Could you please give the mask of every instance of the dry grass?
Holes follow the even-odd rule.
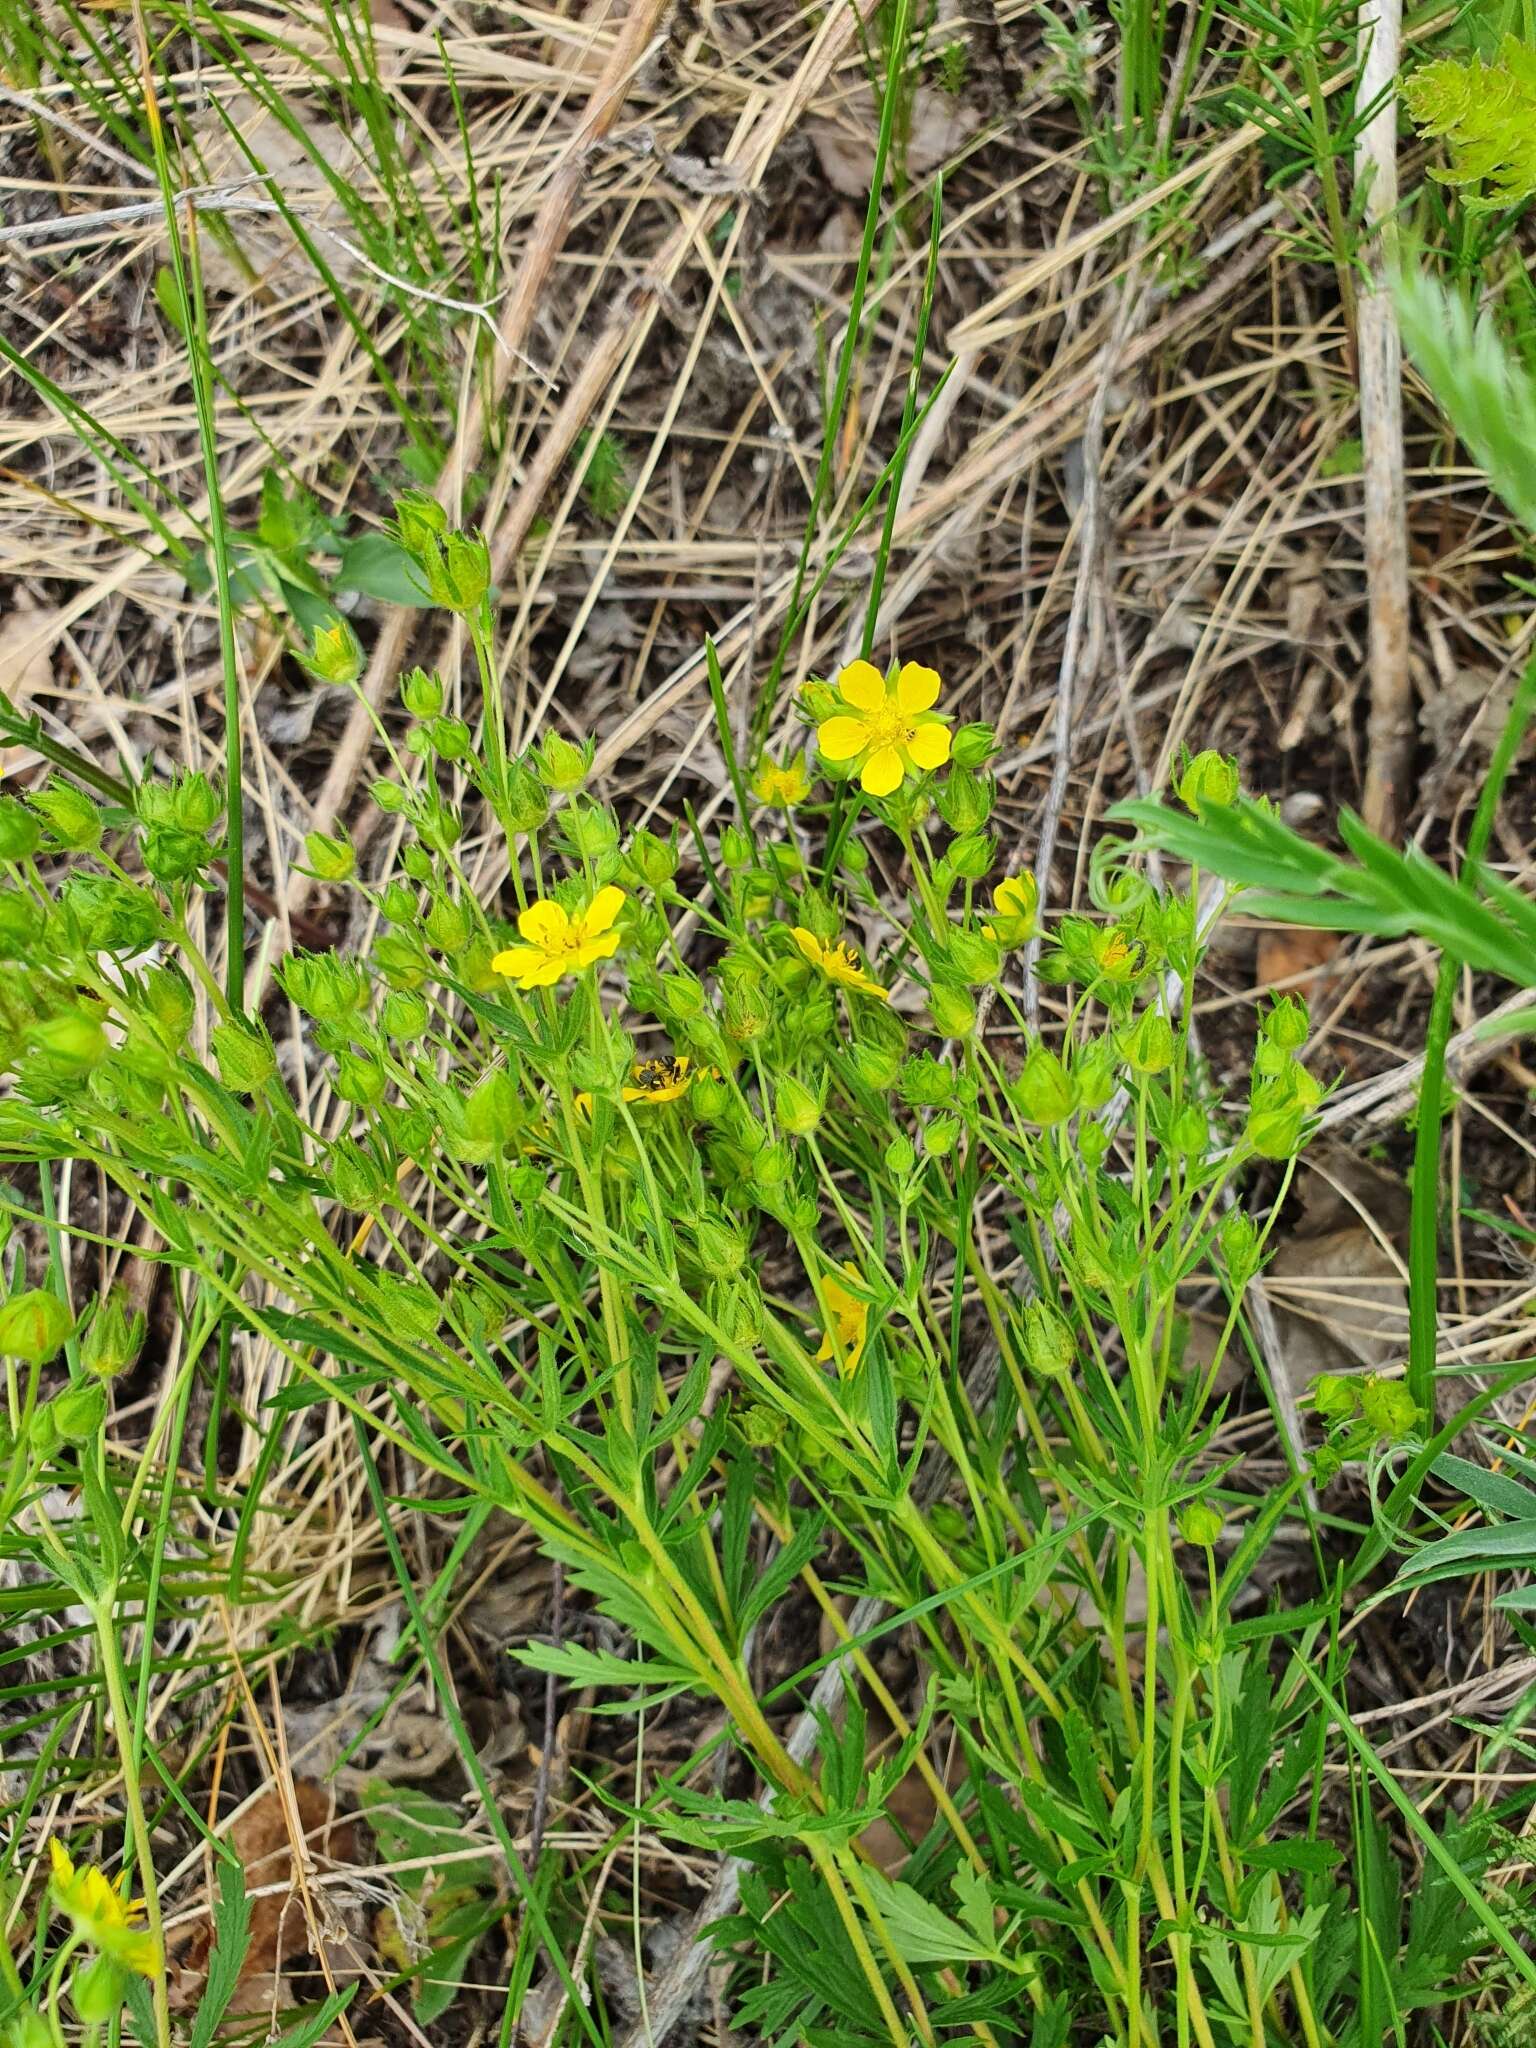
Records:
[[[860,223],[847,183],[872,147],[872,101],[853,11],[711,1],[502,8],[376,0],[378,70],[411,184],[443,257],[434,279],[403,290],[380,275],[320,183],[293,162],[231,68],[183,43],[160,51],[180,135],[211,154],[201,206],[225,503],[236,528],[253,525],[263,474],[274,461],[334,515],[377,524],[402,476],[402,422],[357,329],[398,366],[407,328],[432,313],[449,405],[422,380],[407,395],[446,451],[439,493],[488,527],[498,565],[516,744],[546,728],[597,735],[605,793],[636,821],[718,805],[726,785],[705,687],[702,634],[716,637],[733,715],[742,722],[784,621]],[[1362,481],[1340,454],[1359,431],[1352,343],[1327,268],[1297,256],[1289,231],[1316,203],[1308,185],[1272,196],[1255,128],[1189,124],[1168,178],[1109,203],[1031,5],[995,0],[972,25],[959,97],[924,84],[903,218],[879,292],[821,539],[834,540],[888,453],[908,361],[934,171],[945,173],[932,361],[958,365],[907,473],[880,637],[941,670],[969,716],[997,721],[1004,741],[999,832],[1027,863],[1053,810],[1058,906],[1085,892],[1091,824],[1117,795],[1159,784],[1182,742],[1237,752],[1253,785],[1319,827],[1367,781],[1369,546]],[[132,764],[219,765],[219,664],[213,615],[95,451],[11,372],[0,377],[0,682],[58,737]],[[150,181],[74,94],[48,78],[0,93],[0,262],[10,340],[156,482],[168,534],[195,546],[207,513],[184,343],[153,289],[166,244]],[[350,1429],[284,1419],[269,1513],[256,1517],[243,1604],[212,1603],[186,1625],[177,1653],[225,1673],[194,1718],[218,1734],[205,1779],[208,1818],[225,1834],[275,1789],[316,1776],[377,1690],[394,1609]],[[1439,852],[1457,843],[1487,750],[1480,715],[1529,651],[1531,620],[1507,618],[1516,546],[1477,484],[1456,473],[1410,382],[1405,463],[1415,766],[1401,827]],[[295,943],[366,944],[293,869],[304,831],[343,817],[367,840],[371,728],[345,697],[302,676],[277,621],[250,614],[240,637],[254,910],[251,981],[317,1127],[337,1122],[294,1014],[272,997],[271,964]],[[1346,942],[1321,964],[1241,928],[1220,953],[1198,1020],[1218,1084],[1241,1086],[1238,1026],[1262,987],[1306,986],[1340,1090],[1324,1117],[1332,1137],[1401,1174],[1401,1128],[1433,968],[1409,946]],[[1479,1725],[1504,1715],[1536,1674],[1478,1584],[1368,1641],[1357,1668],[1381,1699],[1362,1714],[1418,1800],[1458,1802],[1529,1781],[1510,1748],[1484,1773]],[[1529,1224],[1536,1206],[1527,1068],[1516,1054],[1464,1038],[1448,1174],[1485,1208]],[[1529,1348],[1530,1267],[1457,1213],[1443,1288],[1442,1365],[1472,1375]],[[497,1757],[523,1847],[542,1829],[590,1866],[594,1912],[612,1823],[569,1772],[586,1732],[547,1724],[532,1692],[519,1746]],[[221,22],[387,221],[393,196],[341,136],[310,61],[337,62],[322,7],[228,8]],[[474,1558],[444,1624],[452,1660],[476,1691],[510,1636],[547,1626],[548,1580],[505,1532]],[[369,1868],[316,1851],[297,1893],[309,1952],[385,1981],[368,1933]],[[434,661],[462,694],[464,648],[413,613],[362,602],[370,692],[387,717],[403,660]],[[793,674],[827,673],[856,639],[871,558],[856,545],[805,623]],[[220,103],[263,151],[342,280],[355,327],[221,140]],[[710,1881],[708,1864],[645,1840],[623,1844],[653,1920]],[[593,514],[571,457],[582,435],[619,440],[628,494],[616,518]],[[482,316],[465,246],[470,182],[444,69],[462,94],[478,201],[500,230]],[[1403,1272],[1399,1232],[1356,1187],[1347,1193],[1369,1260],[1364,1293]],[[365,1754],[398,1775],[437,1711],[419,1685]],[[232,1404],[259,1417],[281,1361],[245,1336],[233,1351]],[[1532,818],[1523,788],[1499,823],[1499,870],[1528,883]],[[1241,1410],[1211,1448],[1280,1469],[1270,1425]],[[1277,1308],[1340,1320],[1340,1287],[1299,1267]],[[504,850],[471,820],[467,868],[487,898],[505,879]],[[230,1493],[254,1481],[265,1433],[249,1425],[223,1448]],[[194,1927],[211,1871],[167,1870],[178,1919]],[[333,1647],[304,1653],[310,1698],[285,1690],[288,1630]],[[400,1514],[424,1583],[439,1563],[430,1518]],[[248,259],[244,277],[212,239],[216,215]],[[688,2021],[723,2042],[707,1990]],[[22,787],[39,771],[18,751],[5,770]],[[774,750],[798,730],[786,692]],[[395,1995],[390,2032],[420,2034]],[[1110,95],[1108,38],[1092,89]],[[1208,82],[1233,60],[1218,36]],[[1488,1006],[1465,989],[1463,1027]]]

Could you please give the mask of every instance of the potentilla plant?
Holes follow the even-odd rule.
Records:
[[[1340,1982],[1317,1966],[1345,1909],[1304,1799],[1320,1759],[1309,1696],[1270,1682],[1263,1628],[1236,1619],[1270,1535],[1304,1501],[1305,1474],[1262,1501],[1212,1462],[1215,1384],[1321,1087],[1305,1064],[1306,1009],[1288,998],[1262,1019],[1247,1104],[1214,1101],[1188,1023],[1205,932],[1198,881],[1161,890],[1111,842],[1094,859],[1089,907],[1048,918],[1035,880],[998,860],[987,727],[954,727],[933,669],[859,661],[802,691],[805,745],[746,765],[747,807],[712,838],[631,830],[590,790],[591,744],[555,734],[516,748],[500,700],[485,543],[408,499],[396,527],[433,596],[464,619],[486,706],[478,730],[453,715],[444,681],[417,669],[399,687],[407,731],[373,797],[401,826],[396,869],[365,878],[344,835],[310,836],[310,871],[365,898],[380,932],[366,956],[295,951],[276,976],[343,1114],[322,1129],[261,1018],[236,1013],[195,942],[189,911],[217,856],[218,791],[194,775],[103,809],[66,781],[0,808],[0,944],[17,971],[0,984],[0,1156],[17,1165],[90,1164],[119,1192],[108,1236],[139,1230],[184,1277],[189,1334],[165,1425],[179,1452],[190,1387],[217,1326],[257,1332],[292,1368],[284,1403],[349,1410],[365,1462],[389,1444],[451,1513],[497,1508],[526,1522],[578,1592],[632,1638],[634,1660],[574,1642],[519,1654],[636,1712],[683,1691],[715,1701],[764,1798],[721,1801],[713,1773],[680,1772],[655,1794],[655,1824],[751,1859],[741,1918],[721,1931],[779,1959],[747,2005],[756,2023],[819,2040],[1060,2039],[1083,2023],[1117,2043],[1319,2041]],[[142,1337],[110,1302],[92,1312],[95,1351],[54,1394],[29,1318],[74,1314],[24,1292],[2,1310],[13,1440],[6,1494],[92,1610],[106,1661],[114,1595],[156,1532],[114,1488],[105,1386]],[[891,1724],[897,1768],[866,1772],[861,1703],[808,1770],[753,1675],[754,1634],[798,1584],[841,1626],[828,1570],[904,1626],[922,1674],[923,1712],[904,1712],[859,1641],[847,1646],[847,1682]],[[862,1836],[910,1772],[935,1816],[898,1881],[874,1865]],[[59,1461],[92,1477],[91,1572],[44,1525]],[[481,901],[460,854],[470,804],[494,817],[508,856],[507,901]],[[1185,765],[1179,793],[1196,814],[1236,794],[1232,766],[1206,754]],[[317,636],[308,660],[329,682],[356,682],[362,650],[342,625]],[[1202,1294],[1222,1305],[1215,1356],[1186,1362],[1187,1311]],[[868,847],[888,833],[905,861],[906,900],[881,895]],[[254,1503],[230,1507],[210,1464],[204,1494],[243,1558]],[[1048,1023],[1030,1028],[1018,976],[1037,955]],[[1263,1214],[1242,1206],[1256,1162],[1277,1194]],[[554,1969],[565,1970],[533,1893],[523,1900]]]

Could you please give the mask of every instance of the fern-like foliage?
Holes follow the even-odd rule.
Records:
[[[1511,35],[1505,35],[1492,62],[1447,58],[1432,62],[1405,81],[1401,91],[1412,119],[1424,132],[1445,139],[1450,157],[1450,166],[1432,173],[1440,181],[1464,190],[1467,206],[1489,209],[1520,204],[1536,195],[1536,50]],[[1486,185],[1490,189],[1482,195],[1467,189]]]
[[[1536,534],[1536,379],[1507,348],[1490,317],[1477,315],[1463,294],[1445,287],[1422,271],[1405,267],[1396,284],[1399,319],[1405,347],[1459,436],[1515,518],[1528,531]],[[1536,124],[1536,100],[1533,96],[1531,118]],[[1536,154],[1536,131],[1533,127],[1532,148]]]

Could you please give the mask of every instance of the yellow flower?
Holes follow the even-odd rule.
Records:
[[[615,921],[626,899],[623,890],[611,885],[599,889],[586,909],[573,919],[559,903],[545,899],[531,904],[518,918],[518,929],[526,943],[498,952],[491,961],[493,971],[513,979],[521,991],[547,986],[612,954],[620,943]]]
[[[1004,879],[992,892],[993,909],[999,923],[983,923],[982,930],[986,937],[1003,946],[1024,945],[1034,935],[1038,902],[1038,887],[1034,875],[1026,873]]]
[[[52,1869],[51,1890],[55,1902],[83,1939],[100,1953],[110,1956],[140,1976],[154,1977],[160,1964],[153,1936],[135,1924],[145,1913],[144,1902],[131,1900],[127,1894],[128,1873],[124,1870],[114,1884],[98,1867],[86,1865],[77,1870],[64,1846],[55,1838],[49,1841]]]
[[[676,1100],[685,1093],[692,1080],[689,1055],[675,1055],[634,1062],[632,1069],[632,1084],[621,1090],[624,1102],[655,1104]],[[589,1092],[576,1094],[574,1101],[577,1112],[590,1118],[593,1098]]]
[[[868,976],[861,965],[858,953],[846,941],[826,946],[807,928],[795,927],[792,934],[802,955],[829,980],[848,989],[871,995],[883,1001],[888,1000],[888,991]]]
[[[1132,941],[1116,926],[1095,927],[1091,944],[1098,970],[1110,981],[1125,983],[1139,979],[1143,971],[1144,949],[1139,941]]]
[[[823,757],[832,762],[861,760],[860,785],[870,796],[883,797],[898,789],[906,775],[936,770],[950,758],[951,734],[945,722],[930,710],[940,691],[938,672],[914,663],[903,664],[892,688],[874,665],[859,659],[840,671],[837,687],[849,711],[824,720],[817,729],[818,744]]]
[[[831,1318],[831,1327],[824,1332],[815,1363],[836,1359],[840,1374],[850,1379],[859,1366],[867,1339],[870,1304],[845,1288],[834,1278],[827,1276],[822,1279],[821,1292],[825,1307]],[[855,1280],[859,1278],[857,1266],[845,1260],[843,1270]]]
[[[790,757],[781,768],[766,754],[758,765],[750,785],[752,793],[762,804],[789,808],[803,801],[812,785],[803,750]]]

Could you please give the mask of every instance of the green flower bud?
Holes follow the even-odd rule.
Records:
[[[1244,1210],[1234,1207],[1223,1217],[1218,1233],[1221,1255],[1234,1287],[1241,1292],[1259,1269],[1262,1257],[1257,1226]]]
[[[399,495],[395,502],[394,531],[405,551],[415,557],[436,552],[437,543],[447,530],[447,515],[442,505],[434,498],[424,492],[408,491]]]
[[[976,833],[986,824],[992,813],[994,793],[989,779],[961,765],[955,765],[936,791],[935,801],[941,816],[956,834]]]
[[[376,808],[388,815],[401,815],[410,807],[411,794],[396,783],[380,777],[370,785],[370,798]]]
[[[490,589],[491,571],[489,547],[483,535],[478,533],[456,532],[447,535],[439,564],[426,564],[431,595],[446,608],[467,615],[478,608]]]
[[[101,1954],[74,1972],[70,1986],[71,2001],[80,2020],[88,2026],[104,2025],[120,2015],[125,2003],[128,1979],[125,1967],[111,1955]]]
[[[572,802],[566,809],[560,821],[562,837],[576,858],[594,864],[599,863],[616,850],[619,842],[619,827],[614,814],[602,805]]]
[[[957,1119],[951,1116],[938,1116],[922,1126],[921,1135],[925,1155],[932,1158],[941,1159],[948,1157],[953,1151],[959,1135],[960,1126]]]
[[[378,1063],[365,1055],[350,1051],[339,1054],[333,1084],[335,1092],[342,1100],[360,1107],[371,1107],[380,1101],[387,1087],[387,1075]]]
[[[272,1041],[260,1022],[249,1024],[232,1020],[215,1027],[211,1034],[210,1043],[218,1064],[220,1077],[226,1087],[237,1093],[256,1094],[262,1089],[276,1072],[276,1059]]]
[[[127,1370],[136,1360],[142,1348],[146,1332],[146,1317],[141,1309],[130,1314],[125,1296],[120,1289],[113,1289],[98,1302],[82,1339],[80,1357],[85,1370],[107,1380]]]
[[[377,1214],[390,1200],[394,1192],[393,1179],[369,1149],[343,1137],[332,1144],[327,1160],[330,1183],[336,1198],[344,1208],[359,1214]]]
[[[29,2006],[16,2013],[0,2032],[0,2041],[4,2048],[55,2048],[54,2036],[44,2017]]]
[[[499,1067],[489,1071],[471,1093],[465,1104],[466,1131],[471,1141],[488,1146],[485,1157],[493,1157],[508,1145],[515,1143],[526,1126],[527,1116],[517,1083],[507,1069]]]
[[[957,837],[950,846],[946,858],[950,869],[957,878],[973,882],[981,880],[992,870],[996,857],[996,841],[986,833],[976,832]]]
[[[547,790],[562,794],[570,794],[580,790],[585,784],[595,750],[589,740],[576,747],[552,729],[547,729],[542,736],[534,764],[536,775]]]
[[[88,951],[137,952],[152,944],[162,931],[162,914],[157,900],[149,889],[108,876],[78,873],[70,877],[61,893],[61,906],[77,922],[83,944]]]
[[[407,931],[391,931],[380,934],[373,946],[374,963],[390,988],[414,990],[421,988],[430,979],[430,964],[418,941]]]
[[[1236,801],[1239,792],[1240,778],[1236,760],[1207,749],[1188,760],[1178,780],[1177,792],[1181,802],[1197,816],[1205,809],[1221,809],[1229,807]]]
[[[1013,1088],[1014,1097],[1022,1113],[1031,1121],[1046,1127],[1059,1123],[1071,1115],[1077,1105],[1076,1090],[1059,1056],[1049,1047],[1038,1045],[1028,1056]]]
[[[946,983],[935,983],[929,993],[929,1009],[935,1030],[945,1038],[964,1038],[974,1030],[977,1019],[976,1004],[965,990]]]
[[[724,1115],[733,1103],[733,1093],[728,1083],[717,1075],[700,1074],[689,1091],[689,1103],[694,1116],[705,1122],[714,1122]]]
[[[1058,1378],[1070,1372],[1076,1357],[1076,1344],[1070,1324],[1054,1306],[1038,1297],[1025,1304],[1023,1312],[1023,1346],[1027,1363],[1042,1378]]]
[[[737,1421],[744,1439],[750,1447],[764,1449],[772,1447],[782,1440],[787,1426],[785,1417],[781,1412],[754,1401],[738,1414]]]
[[[995,982],[1001,969],[1001,950],[995,942],[978,932],[970,932],[956,927],[949,934],[947,953],[947,966],[969,986],[983,986]]]
[[[278,965],[277,977],[286,994],[300,1010],[322,1022],[336,1024],[345,1022],[367,1004],[371,984],[362,963],[335,953],[301,952],[290,955]]]
[[[897,1085],[903,1069],[903,1059],[900,1047],[879,1041],[861,1040],[852,1047],[849,1056],[860,1083],[874,1094],[885,1094]]]
[[[1080,1125],[1077,1140],[1078,1154],[1084,1166],[1091,1172],[1102,1166],[1113,1142],[1113,1133],[1099,1122],[1088,1120]]]
[[[548,798],[543,785],[524,759],[518,757],[509,764],[506,777],[504,798],[501,809],[503,823],[509,832],[527,834],[537,831],[547,818],[549,809]]]
[[[1302,997],[1293,993],[1277,998],[1272,1008],[1262,1019],[1261,1029],[1266,1040],[1281,1051],[1292,1054],[1299,1052],[1306,1043],[1309,1033],[1309,1019],[1308,1006]]]
[[[750,1043],[766,1034],[772,1021],[766,988],[761,976],[754,971],[736,971],[724,980],[724,1027],[731,1039],[742,1044]]]
[[[1071,1072],[1079,1109],[1091,1115],[1107,1105],[1113,1096],[1119,1083],[1119,1064],[1112,1046],[1106,1039],[1096,1039],[1074,1051]]]
[[[345,831],[333,835],[312,831],[305,836],[304,846],[310,871],[319,881],[330,883],[344,883],[353,877],[356,867],[355,851]]]
[[[929,1054],[920,1054],[904,1060],[899,1070],[900,1092],[902,1101],[911,1107],[936,1107],[952,1101],[955,1088],[955,1075],[952,1069]]]
[[[451,805],[433,794],[423,805],[415,827],[423,844],[434,852],[441,854],[451,852],[462,835],[462,819],[460,813]]]
[[[439,717],[430,721],[423,729],[431,749],[442,760],[453,763],[463,760],[471,753],[472,735],[468,724],[457,718]]]
[[[816,1095],[795,1077],[788,1075],[780,1080],[776,1093],[776,1115],[780,1126],[795,1136],[808,1136],[815,1131],[821,1121],[821,1104]]]
[[[109,1042],[100,1022],[93,1016],[76,1009],[34,1022],[30,1034],[31,1045],[58,1074],[72,1078],[85,1075],[106,1058]]]
[[[83,792],[62,781],[53,781],[31,797],[32,809],[45,821],[55,845],[62,850],[75,851],[93,850],[100,845],[103,830],[102,815],[96,803]]]
[[[1212,1548],[1220,1538],[1224,1524],[1224,1517],[1219,1507],[1209,1500],[1200,1499],[1186,1503],[1177,1513],[1177,1526],[1184,1541],[1194,1546],[1207,1549]]]
[[[435,719],[441,715],[445,701],[445,688],[441,678],[434,673],[430,674],[418,666],[403,676],[400,682],[400,693],[403,706],[410,716],[419,720]]]
[[[200,770],[179,773],[169,784],[148,784],[141,786],[139,794],[139,813],[145,824],[170,826],[184,833],[201,836],[211,830],[223,814],[224,802],[221,794]]]
[[[205,869],[214,857],[206,837],[173,827],[153,826],[145,831],[142,842],[142,855],[145,868],[154,879],[167,886],[193,879]]]
[[[105,1387],[100,1380],[80,1380],[64,1389],[50,1404],[59,1443],[80,1445],[95,1439],[105,1418],[107,1403]]]
[[[315,630],[310,649],[298,658],[306,671],[320,681],[333,686],[350,687],[356,683],[364,668],[363,650],[355,632],[346,620],[338,616],[329,625]]]
[[[20,862],[36,851],[42,840],[42,829],[38,818],[24,805],[14,797],[0,797],[0,861]]]
[[[1187,1103],[1182,1106],[1172,1120],[1169,1131],[1169,1143],[1172,1150],[1184,1158],[1201,1158],[1207,1152],[1210,1139],[1209,1121],[1205,1112],[1197,1103]]]
[[[429,1021],[429,1005],[419,994],[398,989],[387,996],[380,1010],[380,1026],[387,1037],[396,1041],[413,1041],[423,1036]]]
[[[418,898],[414,890],[399,882],[390,882],[381,892],[379,902],[380,912],[387,922],[396,925],[411,925],[417,922],[420,914]]]
[[[57,1353],[74,1330],[75,1320],[65,1303],[51,1291],[34,1288],[15,1295],[0,1305],[0,1357],[9,1357],[27,1364],[44,1364]]]
[[[423,922],[423,928],[428,941],[439,950],[450,955],[459,953],[469,942],[475,928],[471,909],[462,901],[443,896],[434,897]]]
[[[1122,1032],[1120,1042],[1122,1054],[1133,1072],[1143,1075],[1154,1075],[1163,1072],[1172,1064],[1176,1049],[1174,1035],[1168,1019],[1159,1011],[1150,1009],[1142,1012],[1128,1031]]]
[[[884,1156],[885,1167],[894,1179],[902,1180],[913,1171],[916,1161],[915,1147],[905,1133],[898,1133],[887,1146]]]
[[[700,1264],[707,1273],[727,1277],[740,1273],[746,1262],[748,1247],[740,1232],[722,1221],[707,1216],[700,1219],[695,1227],[695,1246]]]
[[[34,1409],[26,1434],[28,1447],[36,1459],[46,1462],[56,1457],[61,1447],[54,1405],[50,1401]]]
[[[1360,1404],[1359,1389],[1354,1379],[1340,1374],[1323,1374],[1314,1379],[1309,1390],[1313,1408],[1320,1418],[1331,1424],[1353,1417]]]
[[[1403,1382],[1370,1375],[1359,1384],[1359,1395],[1362,1418],[1378,1438],[1388,1443],[1400,1442],[1416,1430],[1420,1419],[1419,1411]]]
[[[643,828],[633,834],[625,859],[627,871],[637,882],[658,891],[672,881],[677,870],[678,858],[675,844]]]
[[[1281,1160],[1290,1158],[1300,1149],[1307,1113],[1287,1091],[1266,1091],[1250,1108],[1245,1134],[1252,1149],[1259,1157]]]
[[[0,960],[30,960],[44,920],[42,911],[18,889],[0,890]]]
[[[690,1021],[702,1015],[707,1005],[707,996],[702,982],[688,970],[681,970],[658,977],[655,990],[659,1015],[673,1023]]]
[[[972,723],[961,727],[954,733],[951,748],[951,760],[956,767],[973,772],[983,768],[995,750],[995,732],[991,726],[983,723]]]
[[[759,1190],[766,1193],[776,1193],[789,1183],[793,1170],[791,1156],[786,1146],[781,1143],[764,1144],[757,1152],[753,1162],[753,1179]]]
[[[719,853],[722,866],[728,871],[735,872],[747,868],[753,859],[753,843],[746,831],[735,825],[727,825],[721,833],[719,845]]]

